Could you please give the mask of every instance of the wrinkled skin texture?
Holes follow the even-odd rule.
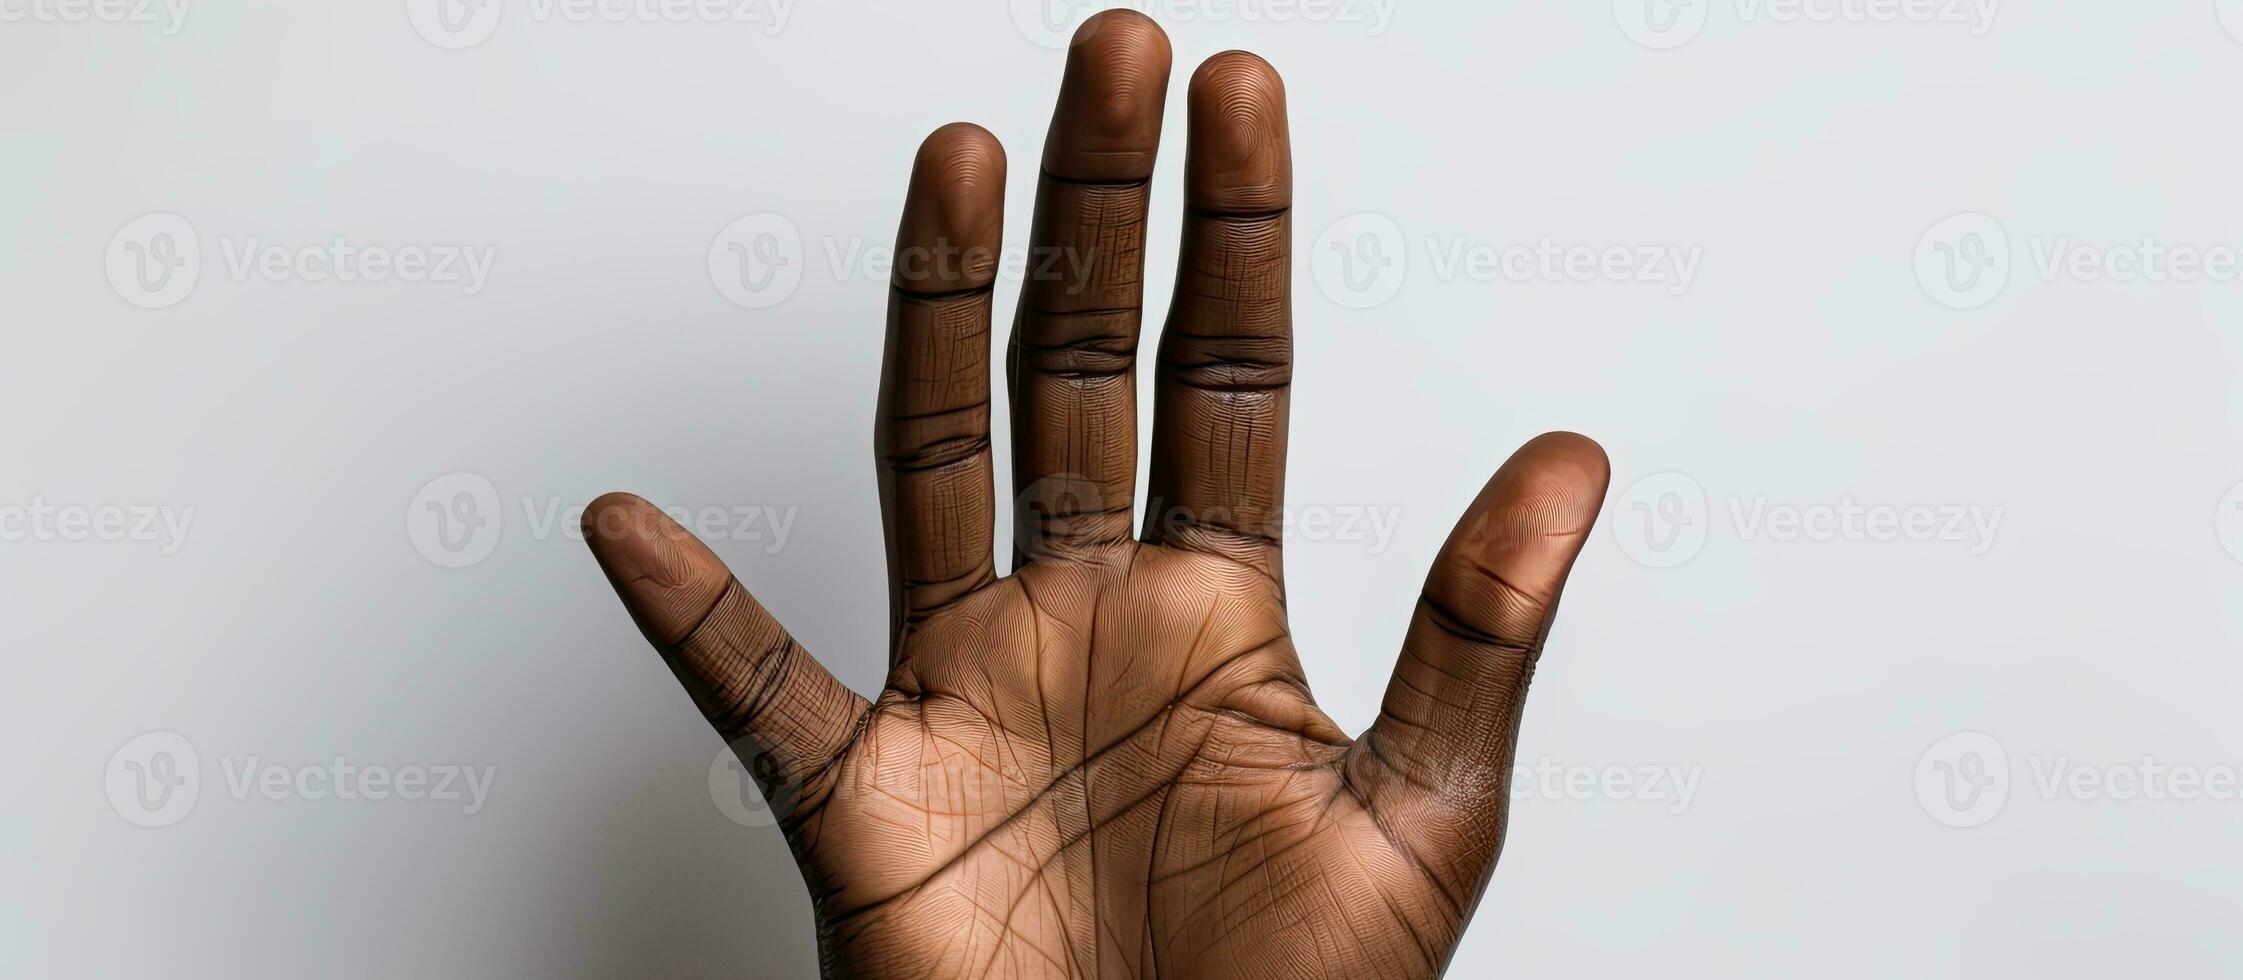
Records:
[[[990,442],[990,314],[1005,174],[1005,153],[985,130],[957,123],[930,135],[916,160],[899,232],[876,441],[891,568],[892,674],[874,702],[844,688],[786,633],[705,547],[636,496],[609,494],[586,511],[587,540],[638,624],[771,798],[813,896],[825,973],[837,977],[1421,978],[1439,975],[1456,946],[1502,845],[1508,777],[1524,693],[1568,573],[1604,495],[1608,467],[1596,444],[1570,433],[1541,436],[1513,455],[1472,502],[1430,571],[1376,725],[1351,740],[1314,703],[1288,630],[1278,536],[1291,368],[1291,169],[1282,81],[1264,61],[1237,51],[1214,56],[1191,79],[1182,267],[1157,355],[1149,514],[1134,537],[1136,389],[1145,214],[1171,59],[1165,36],[1142,15],[1105,12],[1076,36],[1043,158],[1030,261],[1007,361],[1016,477],[1014,573],[995,574]]]

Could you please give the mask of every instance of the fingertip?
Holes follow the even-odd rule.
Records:
[[[722,596],[731,575],[709,549],[657,507],[634,494],[616,492],[602,495],[587,505],[580,523],[584,537],[609,581],[651,643],[664,647],[675,642]]]
[[[1590,437],[1570,431],[1552,431],[1536,437],[1523,446],[1518,456],[1530,455],[1540,465],[1564,471],[1585,485],[1595,487],[1598,499],[1609,482],[1610,464],[1608,456],[1602,446]]]
[[[641,508],[652,506],[641,498],[629,492],[613,491],[601,495],[586,505],[580,517],[580,527],[584,540],[597,550],[599,542],[604,538],[615,536],[632,524],[631,516]]]
[[[1474,507],[1489,515],[1488,526],[1500,530],[1490,541],[1535,542],[1585,534],[1601,508],[1609,477],[1609,463],[1600,445],[1578,433],[1550,432],[1528,441],[1491,478]]]
[[[619,568],[632,578],[651,575],[666,584],[676,584],[683,579],[674,573],[680,569],[679,558],[671,553],[688,543],[697,551],[700,543],[659,508],[639,496],[624,492],[609,492],[586,506],[580,524],[585,541],[613,574]]]
[[[1088,17],[1076,30],[1069,41],[1071,51],[1092,43],[1109,43],[1115,34],[1141,36],[1149,34],[1157,38],[1164,49],[1168,46],[1165,33],[1150,16],[1138,10],[1121,7],[1099,11]]]
[[[1000,228],[1007,157],[1000,141],[985,128],[970,122],[953,122],[937,128],[922,141],[915,157],[906,217],[908,225],[915,212],[928,223],[909,230],[953,238],[979,240],[992,235]]]
[[[1609,478],[1609,464],[1602,447],[1589,438],[1572,432],[1550,432],[1528,441],[1503,464],[1480,491],[1444,548],[1444,554],[1462,562],[1462,567],[1510,568],[1505,577],[1532,595],[1555,594],[1601,510]]]
[[[916,154],[897,244],[893,284],[911,292],[943,292],[987,286],[994,280],[1002,229],[1006,157],[1000,141],[983,127],[969,122],[953,122],[938,128],[923,140]]]
[[[1069,53],[1057,106],[1045,145],[1043,169],[1072,180],[1142,180],[1151,176],[1160,134],[1172,54],[1167,36],[1152,19],[1136,11],[1116,8],[1095,14],[1079,29]]]
[[[1172,49],[1165,31],[1150,17],[1138,11],[1123,8],[1106,10],[1092,16],[1079,28],[1070,45],[1068,62],[1071,70],[1077,66],[1115,71],[1122,82],[1156,77],[1164,81],[1172,61]]]
[[[930,179],[928,189],[942,189],[965,198],[984,199],[993,183],[1001,197],[1006,155],[1000,141],[984,127],[968,121],[955,121],[936,128],[922,142],[915,157],[914,176],[924,175]]]
[[[1220,92],[1242,87],[1258,93],[1274,94],[1281,101],[1283,97],[1283,83],[1280,75],[1268,61],[1253,52],[1241,49],[1230,49],[1208,56],[1195,71],[1192,81],[1192,90],[1195,94]]]
[[[1221,212],[1260,212],[1291,206],[1290,149],[1284,83],[1275,68],[1253,53],[1234,49],[1211,56],[1194,73],[1188,94],[1190,137],[1187,156],[1186,195],[1192,207]]]

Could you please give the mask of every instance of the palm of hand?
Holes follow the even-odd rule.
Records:
[[[1502,842],[1506,782],[1523,695],[1563,583],[1605,489],[1603,454],[1580,436],[1544,436],[1514,455],[1474,501],[1428,577],[1377,725],[1351,741],[1312,700],[1287,626],[1276,528],[1290,375],[1289,182],[1281,87],[1263,62],[1234,52],[1211,59],[1194,78],[1184,265],[1158,365],[1151,519],[1140,542],[1128,532],[1134,485],[1134,385],[1144,199],[1168,65],[1166,40],[1146,18],[1108,12],[1078,34],[1048,145],[1032,252],[1088,256],[1088,282],[1028,282],[1010,361],[1021,524],[1015,574],[997,579],[989,553],[988,306],[1004,172],[1002,151],[978,128],[946,126],[922,147],[900,235],[879,430],[895,639],[887,688],[869,704],[830,677],[696,540],[637,497],[608,495],[586,511],[587,538],[634,617],[714,725],[746,759],[778,812],[813,896],[828,975],[894,977],[1430,977],[1447,965]],[[906,271],[912,253],[960,257]]]
[[[1309,699],[1274,588],[1254,570],[1217,557],[1131,544],[1096,562],[1039,563],[983,591],[916,634],[864,734],[836,769],[834,795],[850,801],[808,817],[801,830],[812,873],[830,886],[829,940],[875,974],[955,976],[1248,976],[1226,964],[1266,960],[1271,949],[1316,956],[1320,930],[1342,936],[1327,889],[1384,897],[1428,923],[1441,920],[1424,876],[1395,857],[1341,778],[1347,740]]]

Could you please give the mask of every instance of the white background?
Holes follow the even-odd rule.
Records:
[[[2039,788],[2036,767],[2237,766],[2242,624],[2243,283],[2049,280],[2035,245],[2243,245],[2235,94],[2243,89],[2243,4],[2011,2],[1988,24],[1805,20],[1718,0],[1694,35],[1630,38],[1628,4],[1391,1],[1385,23],[1283,7],[1163,6],[1178,59],[1147,264],[1153,328],[1173,281],[1185,74],[1218,49],[1253,48],[1287,76],[1297,177],[1297,357],[1289,497],[1297,507],[1397,516],[1390,542],[1307,532],[1288,545],[1292,623],[1320,700],[1351,731],[1371,721],[1423,568],[1471,493],[1518,442],[1553,427],[1595,435],[1615,460],[1614,500],[1576,572],[1527,716],[1522,761],[1698,772],[1689,806],[1607,790],[1526,798],[1453,976],[2231,976],[2243,971],[2243,801],[2088,798]],[[714,542],[742,579],[853,687],[878,685],[886,615],[870,438],[884,298],[878,271],[836,274],[826,252],[888,243],[917,140],[953,118],[986,124],[1011,150],[1008,241],[1025,242],[1033,170],[1063,58],[1002,3],[801,1],[761,23],[568,22],[507,0],[487,40],[451,51],[418,33],[403,1],[201,4],[176,25],[68,21],[29,0],[1,3],[0,175],[0,533],[38,504],[192,514],[178,545],[24,531],[0,543],[7,802],[0,810],[0,974],[31,976],[810,976],[816,964],[808,904],[778,832],[728,819],[708,785],[719,747],[574,540],[535,533],[545,510],[626,488],[667,504],[791,513],[787,537]],[[324,244],[338,235],[359,246],[491,249],[488,282],[303,282],[232,273],[227,247]],[[1701,250],[1689,289],[1636,281],[1478,281],[1435,271],[1449,247],[1555,244]],[[232,792],[226,767],[327,765],[491,767],[486,802],[310,799]],[[801,238],[796,289],[743,308],[711,282],[711,242],[738,217],[777,212]],[[184,218],[202,253],[193,290],[156,310],[111,283],[113,235],[152,211]],[[2007,235],[2007,283],[1981,306],[1957,310],[1916,261],[1926,231],[1959,212],[1989,215]],[[1990,541],[1779,535],[1753,515],[1854,505],[2001,515]],[[1378,305],[1310,270],[1326,228],[1369,211],[1400,233],[1406,278]],[[133,739],[177,732],[200,767],[193,806],[134,817]],[[501,520],[479,561],[429,545],[427,520],[480,477]],[[1940,792],[1963,770],[1986,774],[1965,820]]]

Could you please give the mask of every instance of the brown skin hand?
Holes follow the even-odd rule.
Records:
[[[777,808],[814,900],[825,972],[834,977],[1426,978],[1443,972],[1503,843],[1509,773],[1524,695],[1566,577],[1605,495],[1608,465],[1595,443],[1570,433],[1538,437],[1504,464],[1468,508],[1428,575],[1377,724],[1352,741],[1313,702],[1287,624],[1279,545],[1291,365],[1290,162],[1283,84],[1265,61],[1239,51],[1214,56],[1192,76],[1181,268],[1156,364],[1149,516],[1133,538],[1136,389],[1146,211],[1170,63],[1167,38],[1141,14],[1104,12],[1077,34],[1042,161],[1028,276],[1008,353],[1019,544],[1010,577],[995,574],[987,361],[1006,156],[988,132],[963,123],[938,129],[919,150],[899,231],[876,437],[892,593],[892,675],[872,703],[840,685],[687,533],[636,496],[602,496],[585,516],[593,551],[631,613],[717,730],[743,754]]]

